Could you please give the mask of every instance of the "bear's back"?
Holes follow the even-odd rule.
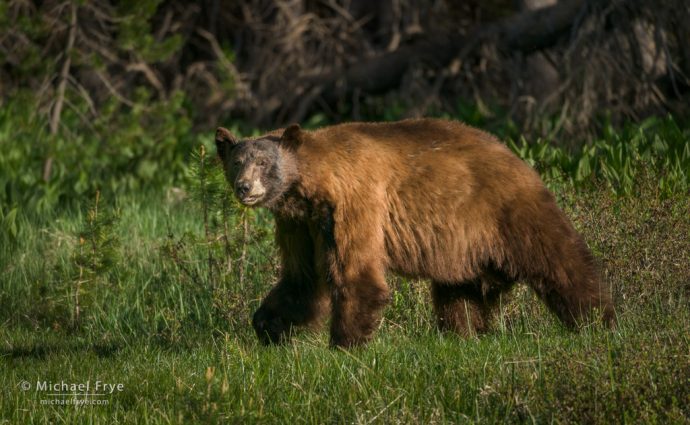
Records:
[[[308,132],[296,152],[301,174],[305,179],[306,184],[313,182],[315,188],[324,186],[342,194],[351,191],[371,190],[376,186],[385,188],[388,192],[401,190],[426,196],[444,187],[453,191],[466,192],[475,187],[480,186],[498,195],[513,190],[516,186],[541,184],[536,173],[493,136],[480,130],[455,121],[424,118],[385,123],[345,123]]]
[[[440,141],[452,141],[456,144],[465,145],[473,144],[483,141],[496,141],[491,135],[456,121],[428,118],[421,119],[410,119],[394,122],[358,122],[346,123],[322,128],[313,132],[313,140],[317,143],[328,143],[333,150],[343,146],[351,148],[355,145],[361,145],[366,148],[371,148],[377,145],[385,145],[400,149],[408,148],[417,149],[427,146],[432,146]]]

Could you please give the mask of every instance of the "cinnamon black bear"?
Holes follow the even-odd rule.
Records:
[[[458,122],[433,119],[420,119],[388,123],[348,123],[305,132],[296,125],[255,138],[240,141],[224,128],[217,129],[216,144],[227,177],[242,204],[269,208],[275,217],[277,242],[282,258],[281,277],[253,317],[253,325],[262,343],[286,342],[293,327],[315,324],[331,311],[331,344],[346,347],[366,342],[377,328],[382,310],[390,298],[385,273],[390,271],[411,277],[431,279],[434,308],[440,328],[467,335],[486,331],[500,293],[509,289],[517,280],[525,280],[566,326],[576,327],[594,307],[600,307],[607,322],[613,321],[613,309],[609,292],[600,282],[591,253],[535,172],[491,135]]]

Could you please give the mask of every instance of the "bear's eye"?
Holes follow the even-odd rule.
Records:
[[[269,162],[265,159],[260,159],[258,160],[257,161],[257,165],[262,166],[262,167],[267,165],[268,163]]]
[[[237,159],[239,160],[235,160],[234,163],[234,165],[238,166],[241,165],[242,161],[241,163],[241,160]]]

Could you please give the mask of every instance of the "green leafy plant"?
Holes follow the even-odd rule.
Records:
[[[183,106],[184,96],[180,93],[167,100],[154,101],[142,90],[138,99],[147,108],[137,107],[125,110],[114,100],[100,111],[98,118],[86,125],[71,108],[63,113],[63,124],[70,131],[51,136],[46,129],[44,120],[35,109],[31,99],[18,98],[0,107],[0,149],[4,153],[0,157],[0,205],[24,206],[44,213],[56,207],[75,205],[82,196],[100,190],[108,199],[139,188],[160,189],[181,182],[184,177],[186,158],[196,136],[191,133],[191,121]],[[42,173],[46,149],[50,150],[52,169],[50,181],[44,180]]]
[[[569,152],[545,139],[540,139],[533,143],[528,143],[523,137],[517,142],[509,139],[508,146],[522,158],[539,171],[548,184],[554,185],[563,180],[569,181],[579,187],[590,185],[601,180],[617,195],[633,195],[640,177],[646,175],[655,176],[658,181],[658,189],[663,197],[686,192],[690,187],[690,130],[680,128],[672,118],[650,118],[637,125],[629,125],[616,132],[610,125],[606,126],[602,137],[574,152]]]

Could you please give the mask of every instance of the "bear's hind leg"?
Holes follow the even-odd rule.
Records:
[[[561,321],[568,328],[575,329],[590,319],[593,312],[598,308],[605,324],[612,326],[615,320],[615,316],[609,287],[601,281],[593,256],[583,240],[571,227],[566,227],[571,233],[570,237],[558,242],[548,239],[544,244],[544,252],[555,254],[545,258],[540,270],[530,279],[531,286],[548,307]]]
[[[432,294],[434,309],[437,319],[437,324],[440,330],[445,331],[451,331],[465,337],[473,336],[486,330],[486,325],[484,315],[483,302],[480,291],[477,290],[477,283],[473,281],[456,284],[446,284],[435,282],[432,283]]]
[[[613,326],[615,322],[615,315],[609,291],[601,285],[598,279],[582,276],[573,282],[543,278],[532,285],[538,295],[567,328],[575,329],[586,321],[595,309],[599,309],[604,323],[609,326]]]
[[[512,286],[512,282],[500,273],[493,271],[487,271],[479,278],[464,282],[449,284],[432,281],[432,293],[433,303],[439,329],[443,331],[452,331],[462,336],[467,337],[488,332],[502,292],[509,290]]]

